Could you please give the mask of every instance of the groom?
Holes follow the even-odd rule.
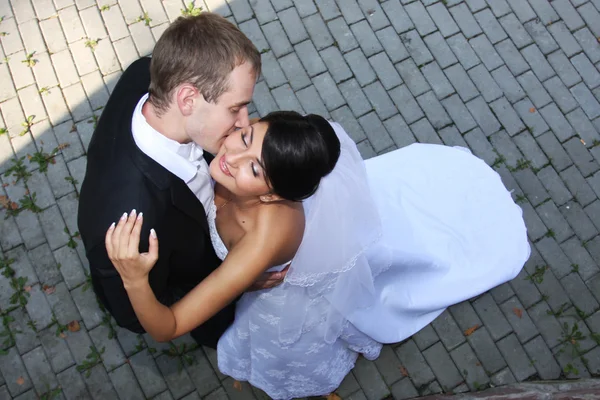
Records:
[[[261,66],[260,54],[250,40],[230,22],[216,14],[204,13],[195,17],[180,17],[163,34],[156,45],[151,58],[141,58],[129,66],[116,85],[102,114],[89,146],[86,175],[80,193],[78,224],[90,266],[93,287],[100,301],[122,327],[137,333],[144,332],[130,303],[120,277],[108,258],[104,239],[108,226],[121,215],[134,209],[145,214],[140,251],[147,251],[149,230],[154,227],[160,239],[160,258],[149,274],[150,285],[162,304],[170,305],[189,291],[220,265],[212,246],[206,215],[214,196],[207,163],[213,157],[205,152],[216,154],[224,138],[234,130],[248,125],[248,107]],[[235,304],[231,304],[203,325],[191,332],[199,344],[215,347],[220,336],[233,320]],[[266,280],[261,287],[269,287],[272,282]]]

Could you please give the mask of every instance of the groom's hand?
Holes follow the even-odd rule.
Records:
[[[262,275],[247,291],[252,291],[268,289],[272,288],[281,284],[283,281],[291,264],[288,264],[283,270],[275,272],[267,272]]]

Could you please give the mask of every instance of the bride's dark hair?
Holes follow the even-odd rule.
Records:
[[[267,181],[274,193],[285,199],[293,201],[300,201],[309,197],[317,190],[320,180],[332,171],[340,155],[340,142],[333,128],[325,118],[314,114],[304,116],[294,111],[279,111],[270,113],[259,120],[268,124],[262,147],[262,158]]]

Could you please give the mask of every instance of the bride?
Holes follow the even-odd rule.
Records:
[[[426,144],[415,144],[363,162],[354,144],[341,126],[314,115],[302,116],[294,112],[273,112],[256,123],[229,136],[209,167],[215,183],[215,203],[208,215],[212,241],[218,256],[224,260],[220,267],[177,303],[168,308],[157,301],[148,283],[148,274],[159,256],[159,233],[143,224],[143,215],[134,211],[109,228],[105,239],[108,254],[119,273],[141,324],[154,339],[165,342],[192,330],[239,296],[234,323],[220,339],[217,350],[219,370],[237,380],[248,381],[276,400],[321,395],[335,391],[360,354],[371,360],[378,357],[382,343],[398,342],[412,335],[436,318],[446,307],[482,293],[517,276],[530,253],[521,212],[495,172],[466,149]],[[264,271],[281,269],[290,265],[283,284],[268,290],[243,293]],[[150,231],[148,253],[138,253],[141,232]]]

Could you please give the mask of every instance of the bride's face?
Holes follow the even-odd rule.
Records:
[[[261,158],[262,152],[262,146],[268,124],[259,122],[232,133],[226,138],[214,160],[210,163],[210,174],[216,182],[222,185],[234,194],[241,197],[265,195],[269,193],[270,189],[267,183]]]

